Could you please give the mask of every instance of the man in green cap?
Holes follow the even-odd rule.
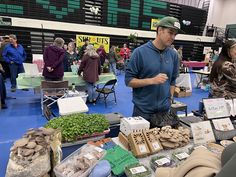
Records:
[[[158,118],[156,121],[158,114],[167,113],[169,112],[174,92],[175,86],[175,81],[178,74],[178,56],[176,52],[170,48],[171,45],[174,41],[176,35],[181,32],[179,20],[173,17],[163,17],[158,24],[156,32],[156,38],[139,47],[135,49],[131,57],[130,62],[126,70],[125,77],[125,81],[126,85],[133,88],[133,104],[134,102],[133,116],[141,116],[151,122],[151,125],[162,127],[166,124],[171,124],[172,120],[162,120]]]

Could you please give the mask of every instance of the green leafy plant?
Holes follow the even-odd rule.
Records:
[[[128,37],[128,39],[131,40],[129,41],[134,43],[137,42],[137,34],[136,33],[132,34],[132,32]]]
[[[108,129],[109,127],[109,123],[107,119],[105,119],[105,116],[101,114],[70,114],[72,115],[61,116],[61,117],[50,120],[44,127],[49,128],[60,129],[62,134],[62,141],[65,142],[72,142],[82,138],[82,137],[91,135],[95,133],[101,133]]]

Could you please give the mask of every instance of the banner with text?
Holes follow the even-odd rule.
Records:
[[[157,28],[158,22],[159,24],[160,19],[151,19],[151,30],[154,30],[154,32]]]
[[[104,45],[104,48],[107,53],[109,52],[110,44],[110,37],[99,36],[83,35],[76,35],[76,46],[79,47],[83,46],[84,44],[84,40],[87,39],[88,39],[90,44],[94,45],[94,46],[96,49],[100,47],[100,45]]]

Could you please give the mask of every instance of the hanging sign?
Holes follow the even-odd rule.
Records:
[[[159,24],[160,19],[151,19],[151,30],[154,30],[154,32],[157,28],[158,22]]]
[[[104,48],[107,53],[109,52],[110,44],[110,37],[99,36],[83,35],[76,35],[76,46],[79,47],[83,46],[84,44],[84,40],[87,39],[88,39],[90,44],[91,44],[97,49],[101,46],[99,45],[104,45]]]

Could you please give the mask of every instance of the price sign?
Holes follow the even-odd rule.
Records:
[[[229,117],[230,115],[228,110],[226,104],[225,98],[216,98],[212,99],[203,99],[204,106],[206,111],[207,117],[209,119],[218,118]]]

